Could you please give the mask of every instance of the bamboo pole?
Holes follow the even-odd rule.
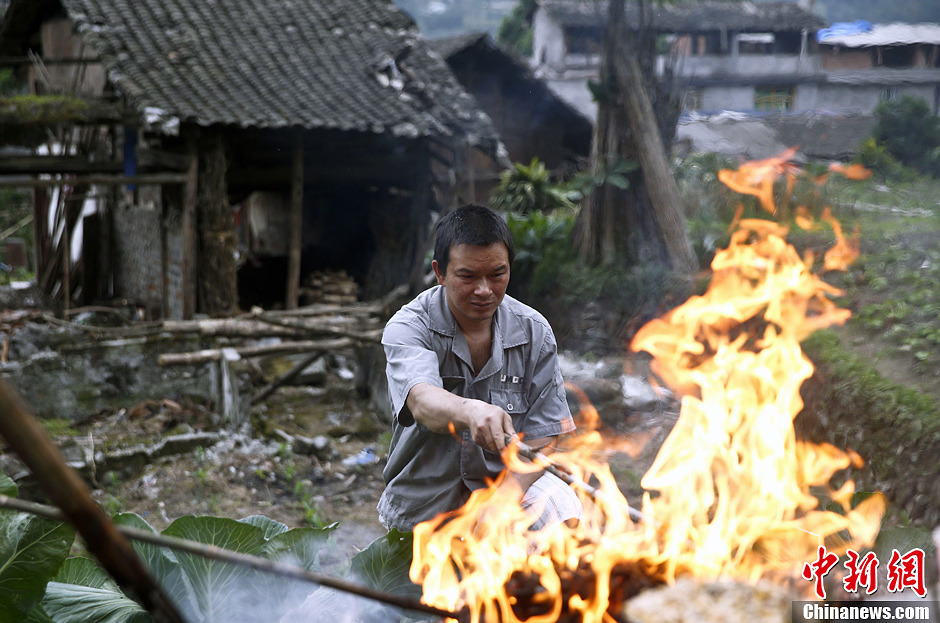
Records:
[[[266,344],[251,346],[234,347],[234,349],[242,358],[280,354],[300,354],[316,350],[331,351],[352,346],[353,341],[345,337],[331,340],[285,342],[281,344]],[[221,360],[222,354],[222,349],[210,349],[183,353],[167,353],[159,356],[158,361],[159,366],[186,365],[192,365]]]
[[[32,473],[47,496],[61,511],[63,517],[73,525],[85,541],[88,550],[123,589],[152,614],[156,623],[181,623],[185,621],[125,538],[93,499],[87,485],[74,470],[69,467],[59,451],[29,411],[22,398],[0,379],[0,433]]]
[[[458,614],[427,605],[411,598],[382,592],[371,588],[310,571],[298,566],[278,562],[256,556],[244,554],[190,540],[167,536],[128,526],[117,526],[117,531],[129,539],[189,553],[210,559],[248,567],[282,577],[307,581],[316,584],[381,602],[407,610],[422,612],[446,618],[458,619]],[[0,508],[6,508],[45,517],[54,520],[63,520],[63,514],[56,508],[49,506],[0,495]]]

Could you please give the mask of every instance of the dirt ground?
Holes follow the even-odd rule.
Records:
[[[266,404],[252,410],[253,429],[232,433],[210,447],[160,458],[147,465],[95,474],[93,495],[107,511],[137,513],[159,531],[183,515],[211,515],[238,519],[259,513],[292,527],[334,525],[331,546],[320,560],[325,570],[341,576],[351,557],[386,532],[378,520],[376,505],[384,487],[382,476],[390,430],[382,417],[350,387],[341,386],[325,393],[301,386],[281,388]],[[79,436],[64,443],[106,443],[110,447],[121,447],[123,439],[137,443],[171,433],[219,430],[215,416],[202,409],[186,408],[163,401],[100,416],[80,426]],[[602,432],[632,445],[628,454],[621,443],[606,457],[628,496],[650,464],[676,417],[675,409],[661,409],[608,416]],[[311,449],[311,441],[319,439],[321,447]]]

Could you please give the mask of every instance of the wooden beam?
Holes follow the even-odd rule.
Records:
[[[190,160],[185,184],[182,215],[182,259],[181,264],[182,280],[182,314],[184,319],[191,319],[195,313],[196,305],[196,264],[197,260],[196,213],[196,207],[198,195],[198,184],[199,162],[198,146],[194,137],[190,137],[188,144],[188,148]]]
[[[47,187],[88,185],[120,186],[130,184],[145,185],[186,184],[189,177],[185,174],[171,173],[161,174],[144,174],[132,176],[114,175],[95,175],[50,179],[16,177],[14,178],[0,179],[0,187],[42,188]]]
[[[0,57],[0,67],[8,67],[26,65],[32,65],[40,62],[44,65],[88,64],[101,62],[100,58],[94,58],[90,57],[84,58],[77,57],[67,58],[55,58],[45,57],[37,59],[26,56],[19,56],[15,57]]]
[[[25,155],[0,158],[0,175],[45,174],[117,174],[124,171],[122,160],[102,161],[90,161],[84,156],[48,156]],[[187,154],[178,154],[162,150],[146,149],[138,153],[139,169],[146,171],[164,171],[185,172],[190,164]]]
[[[84,156],[53,156],[22,155],[20,156],[8,157],[0,159],[0,175],[23,174],[84,174],[107,173],[120,173],[123,169],[123,164],[118,161],[90,161]]]
[[[303,133],[298,130],[293,148],[291,175],[291,233],[287,281],[286,308],[290,310],[298,308],[299,299],[303,223],[303,196],[304,174]]]

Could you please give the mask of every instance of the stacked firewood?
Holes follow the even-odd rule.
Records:
[[[331,304],[348,304],[358,302],[358,284],[343,270],[328,270],[308,273],[299,291],[301,301],[307,305],[318,303]]]

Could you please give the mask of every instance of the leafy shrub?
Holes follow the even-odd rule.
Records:
[[[523,215],[538,211],[552,211],[558,209],[573,209],[579,196],[576,192],[565,185],[553,182],[549,171],[537,158],[533,158],[530,164],[515,163],[513,167],[502,172],[500,176],[500,183],[494,192],[490,203],[495,209]]]
[[[880,143],[873,136],[868,138],[861,144],[859,152],[856,157],[856,161],[872,171],[874,174],[883,179],[887,179],[895,177],[899,172],[901,165],[884,144]]]
[[[537,297],[555,288],[563,265],[570,264],[578,262],[572,241],[572,237],[576,216],[574,211],[559,211],[548,213],[535,211],[527,214],[508,213],[507,220],[517,252],[513,267],[510,288],[513,295],[522,298]]]
[[[885,149],[901,163],[923,172],[930,172],[937,164],[934,160],[933,152],[940,146],[940,118],[934,115],[927,103],[920,97],[907,95],[895,100],[886,100],[879,104],[874,111],[877,121],[872,136],[878,144],[884,145]],[[935,172],[940,173],[940,168]]]

